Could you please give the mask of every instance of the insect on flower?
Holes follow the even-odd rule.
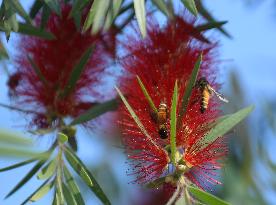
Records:
[[[208,107],[209,101],[212,94],[215,94],[218,98],[220,100],[227,103],[229,102],[223,95],[219,93],[213,88],[211,86],[205,77],[201,77],[196,83],[195,88],[199,88],[201,93],[201,102],[200,109],[201,113],[204,113]]]
[[[159,129],[158,132],[160,136],[160,138],[165,139],[168,137],[168,133],[167,124],[168,114],[167,105],[164,103],[160,103],[157,114],[157,118],[158,128]]]

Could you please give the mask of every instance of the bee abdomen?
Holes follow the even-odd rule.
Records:
[[[158,132],[161,139],[166,139],[168,136],[168,132],[165,126],[166,125],[161,125],[159,128]]]

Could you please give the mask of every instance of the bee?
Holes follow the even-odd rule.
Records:
[[[166,123],[167,123],[168,114],[167,105],[164,103],[160,103],[157,114],[158,133],[159,133],[160,138],[165,139],[168,137],[168,132]]]
[[[201,77],[196,83],[195,87],[200,89],[201,93],[201,105],[200,109],[201,113],[204,113],[208,107],[208,105],[210,98],[213,95],[211,94],[215,94],[218,98],[220,100],[227,103],[229,102],[223,95],[219,93],[213,88],[211,86],[208,81],[207,81],[205,77]]]

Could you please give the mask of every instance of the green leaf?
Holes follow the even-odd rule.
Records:
[[[118,14],[120,10],[122,2],[122,0],[112,0],[111,3],[110,9],[108,11],[106,16],[105,23],[103,29],[105,31],[107,31],[110,27],[112,24],[114,20]]]
[[[29,35],[35,36],[49,40],[55,39],[55,36],[51,33],[41,29],[33,26],[31,25],[20,23],[19,22],[19,26],[18,33]]]
[[[85,203],[80,192],[80,190],[73,177],[65,165],[63,168],[63,169],[66,182],[68,184],[68,188],[73,195],[74,198],[78,205],[85,205]]]
[[[146,88],[143,83],[139,77],[140,76],[136,76],[141,89],[149,104],[152,110],[156,113],[158,112],[158,110],[155,105],[147,90],[146,89]]]
[[[193,195],[195,198],[199,200],[205,204],[216,205],[230,205],[230,203],[224,201],[215,196],[200,189],[192,186],[189,186],[188,189]]]
[[[173,14],[172,13],[168,7],[168,6],[164,0],[152,0],[153,3],[157,6],[160,11],[164,13],[167,17],[172,18]]]
[[[9,0],[9,2],[15,11],[22,17],[30,24],[32,24],[32,21],[28,14],[24,9],[18,0]]]
[[[89,171],[79,158],[67,147],[65,149],[65,156],[69,163],[76,172],[82,179],[86,184],[95,194],[102,202],[103,204],[107,204],[107,205],[111,204],[109,200],[97,182]]]
[[[73,120],[70,124],[71,125],[81,124],[89,121],[109,111],[112,111],[116,109],[118,105],[116,104],[118,104],[116,99],[112,99],[112,100],[107,101],[93,106],[88,110],[84,113],[79,116]]]
[[[53,185],[53,181],[52,183],[46,184],[39,188],[35,194],[34,192],[34,195],[29,199],[32,203],[33,202],[37,201],[46,195],[51,189]]]
[[[32,197],[39,191],[48,183],[49,179],[47,180],[43,183],[42,184],[42,185],[37,188],[25,201],[20,204],[23,205],[29,202]]]
[[[40,160],[27,174],[11,191],[7,194],[5,198],[7,198],[13,194],[19,189],[32,178],[43,165],[45,162],[45,160]]]
[[[216,124],[201,140],[193,145],[192,150],[194,147],[198,147],[201,151],[211,143],[213,142],[219,137],[225,134],[246,117],[254,108],[254,106],[250,106],[245,108],[244,108],[233,114],[229,115],[228,116],[228,117],[223,118],[218,122]]]
[[[177,110],[178,90],[178,83],[176,79],[173,94],[171,109],[170,118],[170,138],[171,152],[171,156],[172,162],[175,166],[176,162],[175,156],[176,154],[176,128],[177,118],[176,114]]]
[[[42,83],[43,81],[44,85],[48,85],[48,83],[44,76],[43,75],[39,67],[38,66],[28,54],[27,56],[28,60],[32,66],[32,67],[36,74],[39,78],[41,81]]]
[[[148,133],[140,120],[134,111],[125,98],[119,89],[115,86],[115,88],[119,95],[126,107],[130,114],[134,120],[136,124],[137,124],[141,131],[147,138],[147,139],[151,141],[152,144],[158,147],[151,137]]]
[[[48,7],[58,15],[61,16],[61,14],[60,3],[56,0],[44,0],[44,1]]]
[[[108,9],[110,4],[110,0],[106,0],[102,1],[102,0],[97,4],[97,10],[96,10],[93,22],[92,29],[92,34],[95,34],[99,32],[99,31],[102,27],[104,23],[105,18],[107,14]]]
[[[70,13],[69,16],[70,17],[77,15],[79,15],[84,7],[89,3],[89,0],[75,0],[74,2]]]
[[[51,13],[51,12],[50,8],[46,5],[44,5],[42,11],[41,21],[40,26],[41,29],[44,29],[46,26]]]
[[[22,146],[32,145],[32,140],[25,138],[24,138],[17,133],[4,130],[0,129],[0,140],[1,144],[6,143],[4,144],[19,145],[24,145]]]
[[[199,25],[194,28],[200,32],[208,30],[215,28],[219,28],[228,22],[229,21],[221,21],[217,22],[210,22],[200,25]]]
[[[29,159],[27,160],[13,165],[3,168],[0,169],[0,172],[2,172],[14,169],[25,165],[33,162],[37,160],[36,158],[31,158],[33,159]]]
[[[74,88],[81,75],[81,74],[85,68],[86,65],[91,56],[93,49],[94,51],[95,46],[92,46],[88,48],[81,57],[79,61],[74,67],[72,71],[69,79],[67,84],[64,89],[62,96],[63,97],[67,96]]]
[[[78,204],[75,200],[72,193],[64,183],[62,183],[63,191],[63,193],[65,200],[67,204],[68,205],[78,205]]]
[[[0,42],[0,60],[9,59],[9,56],[7,51],[5,47],[1,41]]]
[[[187,9],[195,16],[197,16],[198,11],[197,10],[196,5],[194,0],[181,0]]]
[[[35,18],[35,17],[44,4],[42,0],[36,0],[33,4],[30,11],[29,15],[32,19]]]
[[[146,21],[145,4],[145,0],[132,0],[134,1],[134,5],[135,13],[138,23],[139,28],[143,38],[147,37],[146,36]]]
[[[206,10],[201,1],[202,0],[197,0],[196,2],[196,6],[198,10],[199,13],[206,19],[210,22],[217,22],[217,20],[211,15],[207,9]],[[222,28],[220,27],[217,29],[224,34],[226,36],[230,38],[231,38],[231,35]]]
[[[89,12],[87,17],[84,23],[83,30],[83,32],[86,32],[90,27],[94,21],[95,15],[97,11],[98,7],[98,6],[102,0],[94,0]]]
[[[195,64],[189,80],[187,87],[185,88],[185,92],[182,100],[181,101],[181,106],[179,114],[178,121],[180,123],[182,122],[182,118],[186,112],[189,101],[192,91],[193,88],[196,82],[197,76],[199,72],[200,67],[202,59],[202,53],[201,53],[198,58]],[[179,123],[178,126],[179,128]]]
[[[37,178],[41,180],[47,179],[53,176],[55,172],[57,160],[55,159],[52,160],[38,173]]]
[[[58,135],[58,140],[63,144],[67,142],[68,140],[68,136],[63,133],[59,132]]]
[[[27,157],[31,157],[35,156],[40,157],[44,157],[40,154],[42,153],[33,152],[35,151],[25,150],[21,148],[7,147],[1,147],[4,145],[0,146],[0,156],[3,157],[23,157],[23,158]]]

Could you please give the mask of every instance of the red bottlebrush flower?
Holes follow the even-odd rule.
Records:
[[[138,175],[136,182],[146,183],[162,176],[168,176],[172,174],[168,168],[170,165],[170,137],[163,139],[160,136],[160,123],[154,114],[136,78],[138,75],[143,83],[157,108],[161,105],[161,109],[166,109],[170,112],[172,98],[175,82],[178,81],[179,93],[178,102],[182,99],[187,87],[192,71],[197,60],[202,52],[203,57],[198,78],[205,77],[213,88],[218,88],[218,84],[215,81],[217,65],[216,54],[216,48],[217,44],[210,44],[200,41],[201,34],[196,32],[193,21],[185,22],[182,17],[177,17],[162,28],[153,22],[147,32],[147,37],[143,40],[136,36],[129,36],[127,40],[123,45],[127,52],[127,56],[122,59],[122,65],[125,70],[125,74],[120,79],[120,87],[129,103],[145,128],[152,140],[145,136],[123,104],[118,113],[120,117],[119,121],[123,135],[123,142],[134,167],[133,173]],[[195,148],[192,146],[199,142],[210,129],[209,123],[213,122],[219,117],[220,113],[219,108],[220,104],[216,98],[210,98],[208,106],[205,111],[201,108],[202,100],[201,89],[194,87],[187,109],[177,130],[176,137],[176,143],[178,151],[181,156],[179,162],[182,161],[185,168],[183,174],[187,180],[203,188],[209,188],[210,183],[218,183],[215,178],[215,170],[220,167],[218,160],[227,153],[227,148],[222,136],[202,150],[198,147]],[[169,117],[164,117],[165,119],[163,128],[170,134],[170,122]],[[177,104],[177,116],[179,114],[181,103]]]
[[[55,39],[49,40],[28,36],[21,37],[18,46],[16,60],[15,58],[17,72],[20,72],[21,82],[17,87],[17,92],[18,98],[16,104],[20,108],[30,107],[38,113],[32,114],[33,120],[31,124],[40,128],[50,127],[54,121],[66,117],[73,117],[77,116],[95,104],[95,102],[100,95],[95,88],[104,76],[106,68],[111,61],[115,50],[115,32],[100,33],[92,36],[89,32],[83,33],[77,29],[73,19],[68,16],[71,10],[71,5],[63,4],[62,9],[61,16],[52,13],[49,18],[45,29],[54,34]],[[74,67],[88,48],[95,45],[93,52],[76,84],[69,94],[65,96],[61,95],[65,88],[71,76]],[[27,54],[37,66],[46,83],[41,80],[41,76],[39,76],[28,59]],[[35,23],[39,26],[41,17],[36,17]],[[83,20],[85,19],[85,15],[83,15]]]

